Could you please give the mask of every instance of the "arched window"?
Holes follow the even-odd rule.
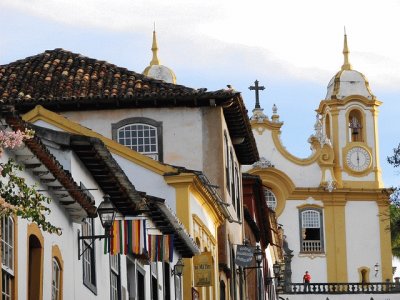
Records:
[[[300,234],[301,238],[301,252],[309,253],[322,252],[324,251],[323,234],[322,214],[322,210],[318,209],[309,209],[307,208],[300,211],[300,226],[301,230]]]
[[[157,160],[162,161],[162,123],[146,118],[140,117],[142,118],[131,118],[123,120],[115,124],[112,124],[112,133],[113,139],[117,141],[121,144],[133,150]]]
[[[275,196],[274,194],[269,188],[265,187],[264,188],[264,195],[267,206],[269,208],[275,211],[277,205],[277,201]]]
[[[53,258],[52,265],[52,300],[60,300],[61,282],[61,269],[57,259]]]
[[[52,295],[51,299],[54,300],[62,300],[63,278],[63,262],[60,249],[57,245],[53,245],[52,248],[52,280],[51,284],[52,288]]]
[[[363,124],[362,115],[360,111],[356,109],[354,109],[349,113],[348,117],[349,137],[349,141],[352,142],[363,142],[363,133],[362,135],[363,129]]]
[[[28,269],[28,299],[43,299],[43,252],[44,238],[39,228],[34,222],[28,225],[27,235],[28,237],[28,263],[27,261]]]
[[[2,299],[13,299],[14,287],[14,222],[12,217],[3,217],[1,227],[1,247],[2,261]]]

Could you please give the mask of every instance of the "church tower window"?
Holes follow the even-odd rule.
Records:
[[[358,110],[353,110],[349,113],[348,117],[349,135],[349,141],[352,142],[363,142],[362,128],[362,116],[360,111]]]
[[[264,188],[264,195],[267,206],[269,208],[275,211],[277,205],[277,201],[275,195],[269,188],[265,187]]]
[[[307,208],[300,211],[300,224],[301,230],[300,234],[301,242],[301,252],[306,253],[324,252],[323,237],[323,232],[322,211],[319,209],[311,209]]]

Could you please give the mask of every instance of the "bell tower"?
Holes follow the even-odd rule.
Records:
[[[363,74],[353,69],[349,57],[349,51],[346,32],[345,34],[343,51],[344,59],[342,67],[329,82],[325,99],[321,102],[317,111],[322,117],[323,128],[326,136],[331,140],[335,156],[335,160],[334,171],[337,182],[337,187],[352,188],[368,187],[373,188],[383,188],[379,159],[378,132],[378,108],[381,104],[372,93],[369,86],[369,82]]]

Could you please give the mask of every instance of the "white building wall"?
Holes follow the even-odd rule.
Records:
[[[69,112],[63,113],[66,117],[107,137],[112,139],[112,133],[111,124],[116,123],[122,120],[133,117],[142,117],[149,118],[162,123],[163,151],[164,161],[170,163],[180,166],[184,166],[190,169],[199,170],[203,170],[203,153],[202,112],[200,108],[177,108],[175,107],[171,109],[167,108],[158,108],[109,110],[99,111]]]
[[[274,143],[272,136],[272,131],[267,129],[260,135],[257,130],[253,130],[254,137],[255,137],[260,156],[268,160],[274,165],[276,169],[280,170],[284,170],[285,174],[287,174],[296,186],[303,187],[312,187],[319,186],[321,179],[322,173],[317,161],[309,165],[299,165],[292,162],[282,155],[279,151]],[[246,171],[252,168],[252,166],[245,166],[242,168]],[[314,153],[310,153],[310,157],[311,155]]]
[[[382,278],[381,272],[378,272],[377,277],[375,277],[374,266],[376,262],[380,265],[381,258],[380,247],[378,247],[380,239],[379,219],[377,217],[379,213],[377,205],[375,201],[348,201],[345,209],[346,223],[347,262],[348,268],[348,282],[359,282],[360,280],[358,268],[363,267],[368,267],[370,270],[370,282],[384,282],[386,278]],[[363,217],[358,217],[361,213]]]
[[[300,226],[298,206],[306,204],[315,204],[322,205],[322,201],[316,201],[309,199],[308,201],[294,200],[290,200],[286,201],[286,205],[284,210],[280,216],[278,222],[283,225],[284,233],[287,237],[288,247],[293,251],[292,255],[293,255],[291,267],[292,271],[292,282],[296,283],[301,282],[305,271],[309,271],[312,277],[312,282],[327,282],[327,271],[326,258],[325,254],[306,255],[300,253]],[[324,238],[326,242],[326,232],[324,232]]]

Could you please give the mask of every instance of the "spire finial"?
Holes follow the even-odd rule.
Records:
[[[351,64],[349,62],[349,52],[348,48],[347,39],[346,29],[344,26],[344,49],[343,47],[344,62],[341,68],[343,70],[351,70],[352,68]]]
[[[158,49],[156,36],[155,23],[154,21],[153,39],[152,46],[152,48],[151,49],[153,53],[153,57],[150,63],[150,65],[159,65],[160,63],[157,54]]]

